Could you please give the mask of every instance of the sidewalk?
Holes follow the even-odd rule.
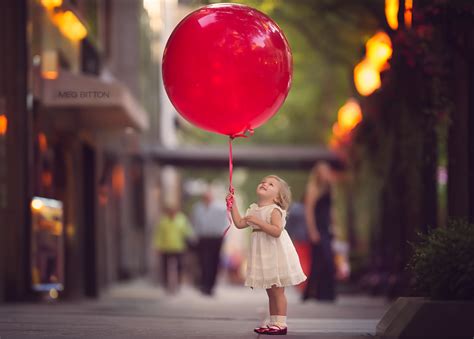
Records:
[[[261,290],[252,290],[242,287],[223,285],[219,286],[214,297],[205,297],[192,287],[184,286],[178,295],[170,296],[145,281],[138,281],[116,286],[108,291],[100,300],[87,300],[79,302],[61,302],[45,304],[12,304],[0,305],[0,338],[75,337],[100,338],[108,337],[119,338],[258,338],[252,331],[266,311],[266,293]],[[335,304],[314,302],[300,303],[295,290],[289,289],[287,294],[288,300],[288,318],[289,332],[286,338],[366,338],[375,334],[375,326],[389,306],[384,299],[361,296],[341,296]]]

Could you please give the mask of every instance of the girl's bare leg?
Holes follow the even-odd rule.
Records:
[[[271,288],[266,290],[269,298],[269,307],[270,315],[277,315],[286,316],[287,312],[287,301],[284,289],[284,287],[278,287],[274,286]]]
[[[287,301],[285,293],[285,288],[283,287],[273,287],[275,296],[277,313],[275,314],[282,316],[286,316],[287,314]]]
[[[267,294],[269,299],[269,311],[270,315],[277,315],[277,305],[275,296],[272,290],[273,289],[266,289]]]

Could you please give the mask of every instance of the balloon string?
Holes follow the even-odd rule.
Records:
[[[247,138],[253,135],[254,131],[249,128],[244,133],[231,135],[229,138],[229,194],[226,199],[227,213],[228,221],[229,223],[223,234],[223,238],[230,228],[232,224],[232,218],[231,213],[232,207],[234,203],[234,193],[235,191],[232,183],[233,173],[233,161],[232,142],[234,138],[240,137]]]
[[[226,198],[227,214],[228,221],[228,225],[223,234],[223,238],[224,237],[230,228],[232,224],[232,218],[231,213],[232,207],[234,203],[234,191],[235,191],[232,183],[233,171],[233,162],[232,157],[233,159],[232,150],[232,142],[233,138],[232,135],[229,139],[229,194]]]

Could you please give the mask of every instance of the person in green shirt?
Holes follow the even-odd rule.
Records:
[[[168,206],[165,210],[165,214],[158,222],[155,230],[153,242],[155,250],[160,254],[161,259],[162,279],[164,288],[171,293],[177,291],[182,281],[183,260],[183,256],[187,248],[186,240],[192,237],[193,232],[187,217],[180,211],[176,208]]]

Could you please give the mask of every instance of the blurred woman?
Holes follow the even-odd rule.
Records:
[[[315,165],[311,171],[307,185],[307,194],[305,204],[305,214],[309,239],[311,242],[311,252],[312,258],[310,275],[302,299],[307,300],[313,298],[319,300],[330,301],[334,301],[336,297],[335,284],[335,274],[334,253],[331,246],[333,235],[331,228],[332,223],[331,216],[332,197],[331,194],[331,184],[333,176],[331,168],[326,162],[320,162]]]

